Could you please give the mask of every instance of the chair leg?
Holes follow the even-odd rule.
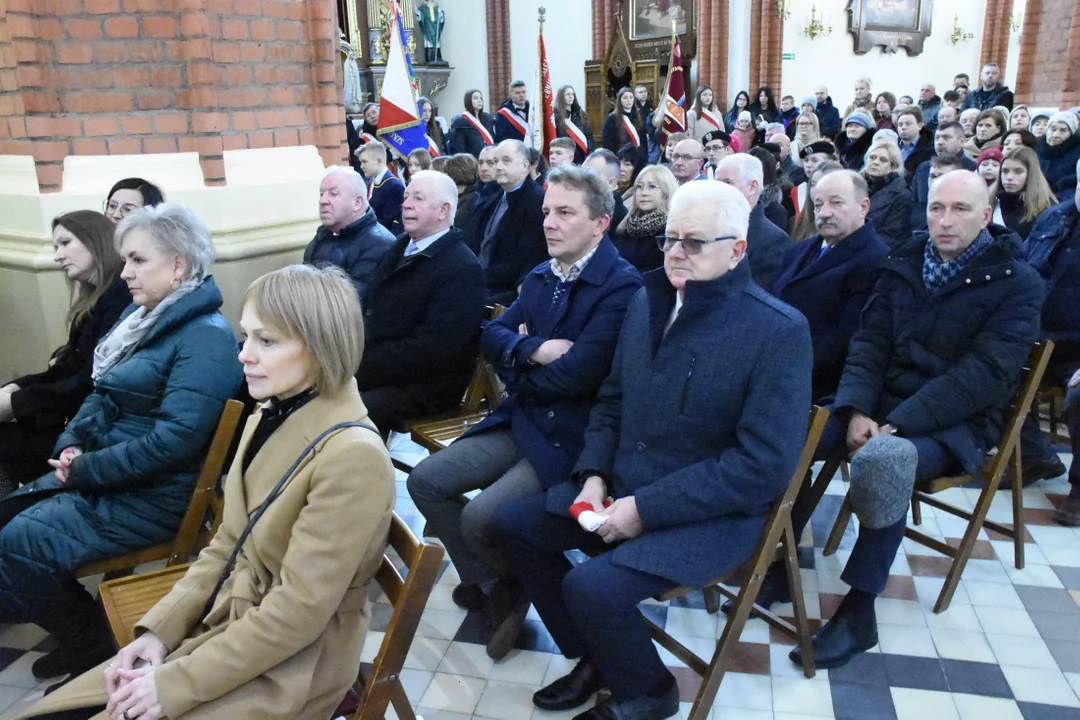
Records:
[[[715,614],[719,611],[720,601],[719,603],[720,593],[714,586],[703,588],[703,596],[706,609],[709,614]]]
[[[844,482],[850,483],[849,464],[845,461],[840,461],[840,467],[841,477]]]
[[[1023,515],[1023,494],[1022,483],[1016,481],[1013,486],[1012,492],[1014,547],[1014,562],[1016,569],[1023,569],[1025,565],[1025,539],[1026,533]],[[1012,464],[1015,478],[1019,481],[1021,470],[1021,454],[1018,446],[1014,452]]]
[[[392,691],[391,702],[399,720],[417,720],[409,700],[401,684],[400,680],[396,680]]]
[[[816,674],[810,629],[808,622],[797,554],[797,544],[790,518],[789,517],[785,525],[781,541],[783,546],[785,565],[787,572],[788,583],[792,599],[794,623],[802,653],[804,674],[808,678],[813,678]]]
[[[823,551],[824,556],[832,556],[838,549],[851,517],[852,513],[849,493],[845,496]],[[840,466],[845,467],[846,463]]]

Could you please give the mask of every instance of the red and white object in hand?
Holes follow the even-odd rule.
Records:
[[[580,524],[582,528],[589,532],[594,532],[607,522],[608,516],[600,514],[593,510],[592,506],[589,502],[583,501],[572,504],[569,509],[570,515]],[[604,500],[604,508],[609,507],[612,503],[611,499],[609,498]]]

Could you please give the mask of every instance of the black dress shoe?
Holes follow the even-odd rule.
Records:
[[[473,611],[482,609],[484,604],[485,596],[479,585],[474,583],[460,583],[454,589],[452,593],[452,600],[459,607],[469,611]]]
[[[599,672],[588,659],[582,659],[569,673],[533,694],[533,704],[542,710],[555,711],[567,710],[580,706],[602,687],[603,682]]]
[[[74,660],[64,646],[58,646],[53,650],[37,659],[32,665],[32,674],[39,680],[61,677],[71,674],[74,663]]]
[[[623,718],[630,718],[634,720],[665,720],[678,714],[679,710],[679,690],[677,685],[673,684],[671,689],[663,696],[658,698],[643,696],[628,701],[618,702],[613,698],[609,698],[582,713],[574,716],[573,720],[619,720]]]
[[[1023,465],[1021,469],[1022,479],[1022,487],[1027,487],[1041,480],[1059,477],[1067,473],[1068,469],[1057,455],[1053,455],[1044,459],[1028,464]],[[1013,467],[1011,463],[1003,475],[998,489],[1011,490],[1015,483]]]
[[[839,612],[812,636],[815,668],[826,669],[839,667],[847,663],[856,655],[872,648],[878,644],[876,617],[873,612],[864,613],[860,616]],[[800,646],[789,652],[789,658],[798,665],[802,666],[802,654]]]
[[[767,610],[774,604],[784,604],[792,601],[791,595],[786,575],[786,570],[783,564],[778,562],[770,565],[762,582],[756,601],[757,605]],[[721,606],[721,611],[726,614],[731,614],[734,609],[735,600],[727,600]]]

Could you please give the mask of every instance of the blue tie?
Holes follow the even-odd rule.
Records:
[[[406,248],[404,253],[404,257],[407,258],[419,252],[420,250],[418,246],[415,242],[410,242]]]

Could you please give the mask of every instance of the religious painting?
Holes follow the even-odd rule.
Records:
[[[855,54],[864,54],[877,46],[883,46],[883,53],[894,53],[903,46],[911,56],[922,52],[925,39],[930,35],[933,6],[933,0],[850,0],[848,10],[850,17],[849,31],[855,36]]]
[[[672,23],[675,22],[676,33],[681,36],[687,32],[687,23],[689,15],[692,11],[692,0],[630,0],[630,41],[670,37],[672,33]]]

